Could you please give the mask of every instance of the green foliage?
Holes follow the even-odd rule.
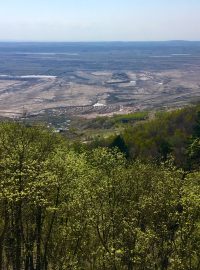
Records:
[[[129,152],[132,158],[138,158],[145,160],[145,159],[149,160],[150,159],[159,162],[165,160],[170,153],[174,156],[176,164],[181,167],[187,168],[188,158],[186,151],[188,146],[188,142],[191,136],[194,132],[194,127],[197,121],[197,115],[198,107],[189,107],[187,108],[170,112],[163,112],[157,115],[155,119],[137,125],[132,127],[129,126],[123,133],[122,135],[129,150]]]
[[[144,112],[136,112],[127,114],[119,115],[115,115],[111,118],[113,122],[117,123],[118,122],[125,123],[139,121],[144,120],[148,118],[148,112],[142,111]]]
[[[0,124],[0,131],[0,269],[29,269],[33,270],[62,269],[89,269],[102,270],[118,269],[141,270],[145,269],[198,270],[200,263],[199,255],[200,251],[200,193],[199,172],[187,174],[183,171],[175,168],[171,160],[159,165],[137,160],[128,162],[123,153],[114,148],[96,148],[92,150],[86,150],[74,147],[69,147],[61,137],[41,127],[26,127],[20,124]],[[169,152],[169,146],[165,141],[161,141],[160,149],[164,154]],[[152,142],[143,142],[147,146]]]
[[[189,168],[192,169],[199,168],[200,162],[200,111],[197,111],[193,132],[193,133],[189,139],[188,144],[188,148],[187,146],[186,152],[188,156],[188,158]]]
[[[128,153],[128,148],[125,143],[124,139],[119,135],[117,135],[112,142],[109,147],[111,148],[115,148],[115,147],[120,151],[123,153],[124,153],[124,154],[127,158],[129,154]]]

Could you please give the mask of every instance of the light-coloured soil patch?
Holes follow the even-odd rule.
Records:
[[[93,117],[97,115],[109,115],[113,113],[126,113],[131,111],[151,109],[163,107],[172,107],[184,105],[192,101],[196,101],[200,99],[200,67],[195,67],[190,70],[173,70],[158,72],[140,72],[126,71],[118,74],[120,79],[116,78],[111,85],[105,82],[113,80],[113,73],[109,71],[90,72],[88,71],[79,71],[64,77],[25,78],[17,80],[11,79],[0,79],[0,115],[5,116],[20,116],[25,110],[29,113],[39,113],[44,110],[59,109],[67,113],[74,113],[79,115],[83,114],[88,117]],[[120,80],[125,72],[130,81],[121,83]],[[97,106],[92,106],[96,104],[103,104],[102,109]]]

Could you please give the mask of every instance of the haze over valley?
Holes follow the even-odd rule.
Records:
[[[181,106],[192,101],[196,101],[200,96],[200,42],[170,41],[172,42],[115,42],[83,43],[0,43],[0,116],[20,117],[25,110],[28,115],[39,115],[48,111],[49,114],[83,115],[87,117],[93,117],[97,115],[108,115],[114,113],[124,113],[155,108]]]

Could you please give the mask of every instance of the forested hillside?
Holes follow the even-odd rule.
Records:
[[[148,117],[141,119],[133,120],[134,113],[130,121],[128,119],[125,114],[120,117],[121,119],[121,123],[120,128],[111,135],[111,130],[109,136],[105,135],[94,137],[90,144],[88,144],[90,148],[101,147],[107,147],[111,148],[116,147],[128,157],[131,160],[139,159],[144,161],[148,161],[150,160],[159,164],[164,161],[166,161],[171,155],[174,159],[175,163],[179,168],[183,168],[185,170],[192,170],[196,167],[198,167],[199,152],[200,134],[200,105],[190,106],[183,109],[179,109],[168,112],[163,111],[161,112],[156,112],[154,118]],[[115,123],[116,119],[115,116],[108,121]],[[102,120],[102,130],[104,126],[104,122]],[[103,119],[107,124],[108,120]],[[149,114],[151,117],[151,112]]]
[[[169,116],[163,116],[155,120],[127,129],[118,140],[110,140],[108,147],[95,147],[91,145],[82,147],[78,147],[52,131],[40,126],[32,126],[16,123],[0,123],[0,269],[27,270],[60,270],[71,269],[112,270],[156,269],[183,270],[187,269],[194,270],[200,269],[200,174],[198,160],[199,153],[198,114],[192,114],[186,111],[174,112]],[[190,162],[189,169],[180,168],[177,164],[179,160],[176,150],[179,142],[187,150],[187,157]],[[152,157],[159,153],[158,148],[165,152],[155,160]],[[162,147],[156,144],[158,137],[162,143]],[[190,138],[189,147],[185,147],[185,142]],[[176,142],[175,138],[183,138],[183,141]],[[126,148],[115,147],[122,145]]]

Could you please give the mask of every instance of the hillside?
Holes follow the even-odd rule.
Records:
[[[199,270],[200,240],[199,236],[200,212],[199,160],[200,130],[199,105],[187,108],[171,112],[159,113],[153,120],[141,119],[139,124],[135,123],[133,117],[127,115],[114,118],[117,124],[119,120],[126,119],[121,133],[114,137],[103,137],[86,144],[81,142],[77,142],[42,126],[24,123],[2,122],[0,126],[0,269],[105,269],[168,269],[173,270],[182,269]],[[189,170],[178,169],[176,164],[186,165],[185,160],[189,161]],[[182,161],[181,152],[186,155]]]

